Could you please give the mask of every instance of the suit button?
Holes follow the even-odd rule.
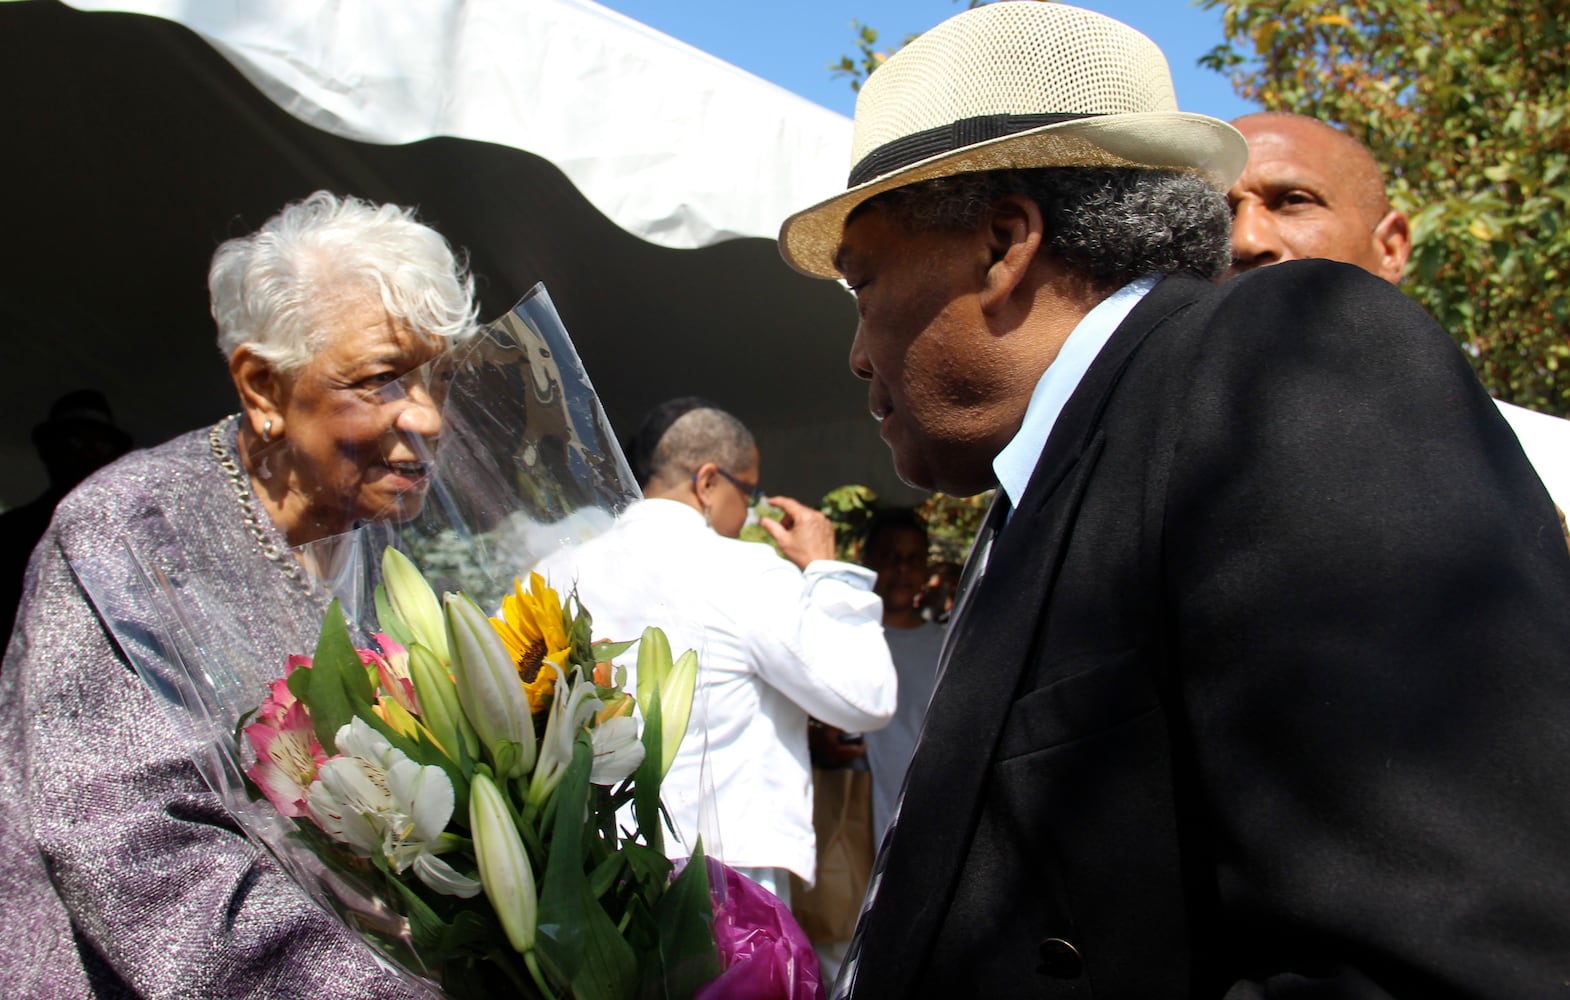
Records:
[[[1039,974],[1064,979],[1079,978],[1083,973],[1083,959],[1078,949],[1067,940],[1055,937],[1046,939],[1038,945],[1038,952],[1041,962],[1037,970]]]

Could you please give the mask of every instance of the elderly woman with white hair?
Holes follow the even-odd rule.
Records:
[[[319,625],[328,598],[294,549],[369,521],[412,517],[422,504],[428,469],[422,460],[442,428],[440,410],[418,372],[476,328],[472,280],[443,237],[402,209],[319,192],[285,208],[255,233],[219,247],[208,278],[213,313],[239,399],[240,413],[122,459],[96,474],[66,498],[30,562],[24,599],[0,677],[0,879],[6,890],[0,913],[0,979],[7,995],[38,997],[402,997],[408,993],[347,930],[317,907],[242,833],[200,776],[151,690],[133,673],[126,645],[139,642],[136,631],[108,621],[89,579],[129,550],[180,553],[180,572],[204,576],[219,606],[203,610],[241,623],[258,670],[278,668]],[[383,391],[402,378],[402,392]]]

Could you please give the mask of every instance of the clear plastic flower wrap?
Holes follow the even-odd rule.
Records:
[[[320,629],[302,629],[291,654],[276,662],[258,655],[226,587],[223,552],[205,551],[148,511],[151,526],[120,558],[78,568],[82,584],[126,657],[155,694],[204,778],[239,823],[311,897],[368,941],[389,967],[432,995],[690,996],[740,958],[716,952],[714,914],[725,906],[728,879],[709,879],[709,864],[671,866],[657,790],[685,730],[701,739],[704,705],[693,694],[698,667],[694,653],[673,654],[657,628],[638,636],[597,636],[588,610],[527,571],[545,554],[601,532],[639,493],[580,361],[541,285],[500,320],[394,382],[369,389],[348,408],[387,415],[390,407],[422,407],[439,416],[439,433],[399,437],[415,456],[350,455],[362,474],[394,483],[384,511],[349,530],[279,554],[321,607]],[[611,660],[638,643],[636,688]],[[702,857],[701,844],[669,852]]]

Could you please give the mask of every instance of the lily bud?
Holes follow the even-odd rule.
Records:
[[[479,739],[461,710],[456,687],[447,670],[427,647],[418,643],[410,651],[409,667],[417,698],[422,711],[422,721],[445,754],[456,763],[460,756],[460,746],[473,758],[479,758]]]
[[[384,550],[382,562],[383,581],[386,594],[393,611],[417,641],[426,645],[444,665],[450,660],[450,653],[440,604],[433,590],[413,562],[396,549],[389,547]]]
[[[645,706],[652,704],[672,667],[672,655],[668,639],[661,629],[651,626],[644,629],[639,646],[637,662],[636,695],[639,704]]]
[[[521,954],[534,949],[538,910],[535,879],[520,835],[507,809],[501,791],[490,777],[479,771],[474,775],[470,789],[470,825],[481,884],[501,922],[510,943]]]
[[[693,701],[699,660],[695,651],[687,650],[677,660],[659,688],[661,727],[661,778],[667,774],[687,730]]]
[[[498,777],[504,779],[527,775],[535,764],[536,746],[528,697],[511,655],[485,613],[465,594],[448,594],[445,598],[446,624],[452,652],[451,666],[459,702],[479,738],[489,752]]]

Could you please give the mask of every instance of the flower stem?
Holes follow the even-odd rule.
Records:
[[[539,967],[535,952],[531,950],[524,953],[524,959],[531,976],[543,995],[548,1000],[557,1000],[556,995],[549,985],[542,971]]]

